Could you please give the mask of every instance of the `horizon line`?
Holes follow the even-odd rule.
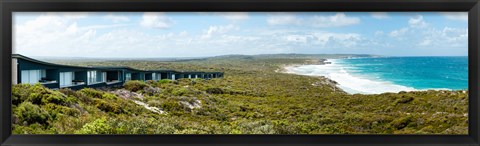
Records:
[[[339,53],[334,53],[316,54],[312,54],[304,53],[306,54],[294,53],[279,53],[277,54],[227,54],[223,55],[207,56],[189,56],[169,57],[160,57],[162,56],[156,57],[93,57],[73,56],[30,56],[28,57],[39,58],[81,58],[86,59],[84,58],[95,59],[173,59],[177,58],[186,59],[196,59],[209,58],[227,56],[251,56],[272,55],[368,55],[372,56],[389,57],[468,57],[468,53],[467,55],[397,55],[399,56],[392,55],[388,55],[368,54],[359,54]],[[13,53],[11,54],[17,54],[22,55],[24,54],[17,53]]]

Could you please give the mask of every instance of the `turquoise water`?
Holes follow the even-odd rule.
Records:
[[[468,89],[468,57],[464,56],[465,57],[391,57],[369,58],[364,58],[344,59],[334,60],[334,63],[343,68],[350,74],[353,76],[358,76],[365,79],[389,82],[394,84],[412,88],[417,90],[434,89],[451,89],[453,90]]]

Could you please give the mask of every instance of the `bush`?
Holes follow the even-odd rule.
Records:
[[[212,94],[222,94],[225,92],[220,88],[208,88],[206,91],[207,93]]]
[[[107,103],[106,101],[97,99],[95,101],[96,104],[94,105],[99,109],[106,112],[110,112],[118,114],[123,112],[122,111],[119,106],[115,103]]]
[[[76,96],[76,91],[73,90],[69,88],[61,88],[63,89],[59,89],[58,91],[68,96]]]
[[[66,97],[60,93],[56,92],[55,92],[48,94],[44,95],[44,97],[42,99],[42,103],[44,104],[48,103],[52,103],[60,105],[66,103]]]
[[[189,89],[182,87],[179,88],[181,89],[176,89],[172,91],[172,94],[177,96],[181,96],[186,95],[190,92]]]
[[[17,105],[23,102],[28,99],[31,92],[32,85],[28,84],[17,84],[12,86],[12,103],[13,105]]]
[[[102,95],[102,99],[106,99],[113,100],[117,99],[117,96],[113,94],[109,93],[106,93]]]
[[[143,89],[148,86],[147,85],[147,84],[141,81],[131,80],[133,81],[128,81],[124,84],[124,88],[133,92],[135,92]]]
[[[54,131],[50,130],[45,130],[43,125],[41,125],[37,123],[26,126],[14,125],[13,124],[13,128],[12,133],[17,134],[54,134]]]
[[[41,108],[37,105],[35,105],[30,102],[25,102],[21,104],[14,110],[14,113],[18,119],[22,122],[26,122],[29,124],[37,123],[42,124],[46,124],[47,122],[50,118],[51,117],[47,111]]]
[[[293,127],[292,126],[288,121],[280,120],[275,120],[271,122],[273,123],[273,129],[275,130],[277,134],[295,134],[297,133],[295,128]]]
[[[101,118],[92,122],[85,124],[81,129],[74,133],[79,134],[115,134],[114,128],[111,127],[107,122],[106,118]]]
[[[414,98],[410,96],[402,96],[401,98],[396,100],[397,105],[399,103],[408,103],[414,100]]]
[[[149,118],[141,117],[117,117],[119,118],[111,119],[109,122],[114,124],[110,124],[115,128],[115,132],[118,134],[149,134],[153,133],[160,134],[173,134],[176,130],[172,123],[172,121],[166,121],[162,119]]]
[[[90,88],[85,88],[83,89],[79,91],[77,91],[81,94],[83,94],[87,96],[87,97],[94,98],[103,99],[103,92]]]
[[[174,135],[175,134],[209,134],[208,132],[200,129],[187,128],[189,129],[184,129],[179,131],[175,131]]]
[[[173,100],[166,100],[161,104],[161,108],[165,110],[173,111],[178,110],[183,110],[183,106],[178,102]]]
[[[75,104],[79,102],[78,101],[77,97],[71,96],[72,95],[68,96],[67,95],[66,101],[65,99],[66,103],[67,103],[71,105],[71,104]]]
[[[408,125],[412,120],[412,116],[405,116],[407,117],[403,117],[395,120],[390,123],[393,128],[398,129],[396,130],[402,129],[408,126]]]
[[[172,83],[172,80],[168,79],[161,79],[163,80],[159,80],[158,83],[161,84],[165,84]]]
[[[52,117],[52,118],[56,118],[58,114],[63,114],[71,116],[78,116],[80,113],[81,112],[77,109],[67,107],[63,106],[61,106],[49,103],[50,104],[45,105],[45,108],[49,113]]]
[[[28,101],[34,104],[39,104],[37,105],[43,104],[52,103],[60,105],[65,105],[66,101],[66,97],[63,93],[50,90],[51,89],[46,89],[46,88],[38,84],[37,85],[31,86],[30,87],[30,88],[23,92],[29,93],[28,96],[28,98],[22,97],[19,99],[26,99],[26,101]],[[17,100],[15,100],[13,101],[19,102],[18,98]],[[23,96],[27,95],[25,94],[21,95]]]

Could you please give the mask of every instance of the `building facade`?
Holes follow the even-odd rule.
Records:
[[[175,80],[183,78],[198,78],[207,79],[223,77],[223,72],[183,72],[172,70],[140,70],[127,67],[86,67],[63,65],[50,63],[37,60],[17,54],[12,54],[12,84],[34,84],[39,83],[46,87],[54,89],[64,88],[79,89],[90,87],[88,88],[109,87],[118,87],[123,86],[124,83],[130,80],[135,80],[146,81],[151,80],[155,81],[165,79]]]

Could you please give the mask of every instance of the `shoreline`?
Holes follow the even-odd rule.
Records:
[[[337,69],[341,72],[330,72],[324,71],[329,75],[315,73],[315,71],[320,71],[327,70],[333,68],[337,68],[340,66],[334,66],[335,62],[330,59],[322,59],[322,63],[308,64],[310,63],[298,64],[288,64],[282,65],[278,72],[290,74],[300,75],[314,77],[319,77],[335,84],[331,85],[349,94],[362,94],[367,95],[389,93],[409,92],[416,91],[427,91],[431,90],[438,91],[468,91],[468,89],[460,89],[458,90],[441,88],[435,89],[417,89],[410,87],[400,85],[386,81],[377,81],[352,75],[342,69]],[[314,70],[307,72],[300,72],[297,70],[304,70],[308,68]],[[353,82],[358,81],[363,81],[364,83],[360,82],[358,86]],[[351,81],[345,78],[349,78],[356,81],[352,81]],[[321,67],[325,65],[331,65],[329,66]],[[362,87],[362,84],[366,86],[367,87]],[[369,84],[371,88],[368,87]]]
[[[340,87],[338,86],[338,82],[327,77],[320,75],[305,75],[299,74],[289,70],[288,68],[293,68],[308,65],[322,65],[332,64],[332,62],[327,60],[330,60],[328,59],[317,59],[316,61],[312,59],[313,60],[307,60],[305,63],[301,64],[283,64],[279,69],[275,70],[275,72],[282,73],[299,75],[306,76],[315,77],[323,80],[327,82],[321,82],[321,84],[325,84],[329,85],[334,88],[334,92],[337,92],[337,90],[341,92],[343,92],[347,94],[351,94]],[[317,82],[312,84],[314,86],[318,86],[318,84]],[[316,62],[313,64],[312,63],[312,62]]]

